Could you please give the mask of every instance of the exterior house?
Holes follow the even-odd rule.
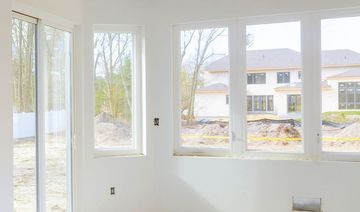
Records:
[[[251,50],[247,52],[247,109],[249,114],[265,116],[270,116],[274,118],[298,118],[301,114],[301,89],[302,85],[301,80],[302,76],[301,67],[301,53],[290,49],[271,49],[269,50]],[[345,49],[339,50],[328,50],[322,52],[322,80],[321,84],[322,94],[322,112],[333,111],[360,109],[360,54],[351,50]],[[207,65],[202,72],[204,82],[204,86],[198,89],[196,93],[195,108],[195,115],[200,118],[212,118],[227,117],[229,113],[229,100],[228,91],[229,69],[229,59],[227,55]]]

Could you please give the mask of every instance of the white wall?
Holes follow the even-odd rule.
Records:
[[[88,0],[86,21],[87,27],[86,33],[91,33],[91,24],[139,24],[145,26],[146,45],[147,91],[147,131],[148,153],[145,158],[123,158],[91,159],[91,134],[86,140],[89,144],[87,150],[87,191],[84,197],[86,202],[85,211],[99,211],[99,205],[106,205],[103,211],[166,212],[182,212],[186,211],[209,212],[243,211],[248,212],[289,212],[291,195],[318,197],[324,197],[324,212],[353,212],[360,211],[360,206],[357,199],[360,194],[360,186],[357,182],[360,176],[360,164],[354,163],[296,161],[273,161],[209,158],[187,157],[173,157],[172,114],[171,49],[171,25],[175,23],[212,19],[269,14],[359,5],[358,0],[350,0],[338,1],[334,0],[304,1],[269,0],[245,0],[241,1],[229,0],[220,1],[216,0],[197,1],[191,0],[141,0],[135,1],[121,0]],[[109,183],[117,185],[121,195],[113,198],[105,195],[108,191],[106,187]],[[154,128],[151,124],[153,117],[160,117],[160,128]],[[84,82],[86,87],[91,85],[91,74],[85,74]],[[92,97],[89,92],[85,94],[85,104],[89,105]],[[91,129],[91,119],[85,119],[85,129]],[[86,70],[90,72],[92,61],[88,61]],[[143,180],[154,184],[146,186]],[[91,39],[87,37],[88,45],[92,44]],[[91,52],[91,48],[86,48],[86,52]],[[145,188],[138,188],[140,183]],[[125,195],[130,191],[130,197]],[[133,195],[138,198],[133,200]]]
[[[51,15],[55,17],[60,17],[66,19],[72,23],[81,24],[83,19],[84,14],[83,12],[84,0],[12,0],[12,8],[15,10],[21,10],[27,14],[31,13],[31,15],[36,17],[40,17],[44,14]]]

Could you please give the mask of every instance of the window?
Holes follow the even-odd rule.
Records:
[[[339,108],[339,110],[354,109],[360,109],[360,82],[340,82],[338,85]]]
[[[248,113],[247,118],[247,151],[277,152],[298,152],[303,150],[302,139],[302,127],[300,122],[301,118],[301,102],[300,98],[302,91],[301,82],[290,86],[290,72],[273,72],[279,69],[301,69],[301,43],[300,22],[287,22],[283,23],[276,23],[253,25],[246,25],[246,35],[248,36],[246,53],[247,57],[247,72],[255,70],[260,71],[264,71],[261,83],[265,83],[265,74],[269,83],[265,85],[256,85],[255,74],[251,73],[247,73],[247,104]],[[300,94],[295,96],[288,94],[295,91]],[[270,115],[263,112],[271,112]]]
[[[285,83],[290,83],[290,72],[278,72],[277,75],[277,82],[278,84]]]
[[[343,160],[353,160],[360,161],[360,92],[360,15],[353,17],[343,17],[338,14],[360,14],[360,9],[335,11],[323,11],[285,16],[241,18],[238,24],[233,24],[238,20],[178,25],[174,27],[174,73],[174,113],[175,154],[184,155],[208,155],[225,156],[229,154],[252,156],[286,157],[290,156],[308,159]],[[204,55],[207,60],[197,64],[196,54]],[[222,35],[215,36],[220,29],[226,29]],[[210,36],[210,42],[206,42]]]
[[[95,80],[95,117],[94,121],[95,127],[95,148],[98,154],[113,154],[112,152],[117,151],[117,154],[141,154],[141,112],[140,108],[141,102],[141,84],[140,49],[140,30],[138,27],[114,28],[109,29],[103,26],[96,26],[94,34],[94,58]]]
[[[251,111],[255,113],[258,112],[272,112],[273,110],[273,96],[271,95],[267,96],[249,96],[247,97],[248,101],[248,111],[251,112]]]
[[[219,69],[212,63],[220,59],[227,60],[228,50],[228,29],[224,27],[218,28],[188,29],[178,29],[179,37],[177,41],[179,45],[177,49],[178,58],[179,77],[180,89],[178,95],[180,95],[177,110],[179,113],[179,123],[181,124],[180,133],[180,140],[177,146],[178,152],[183,152],[190,151],[194,148],[201,149],[230,149],[229,134],[229,100],[229,96],[224,102],[224,97],[228,92],[229,81],[227,73],[222,79],[222,83],[216,81]]]
[[[360,59],[360,44],[359,39],[360,33],[359,29],[360,23],[360,17],[345,17],[347,18],[324,19],[321,22],[322,38],[322,90],[322,150],[328,152],[360,152],[360,129],[360,73],[359,69]]]
[[[265,84],[266,82],[266,73],[249,73],[248,75],[247,73],[247,78],[248,84]]]
[[[71,79],[72,71],[72,33],[48,25],[38,24],[39,20],[15,13],[12,22],[12,52],[13,76],[13,104],[14,130],[13,134],[14,140],[14,211],[37,211],[39,207],[47,211],[72,211],[72,144],[73,140],[72,117],[72,83]],[[42,44],[36,49],[37,42]],[[40,50],[42,54],[38,54]]]
[[[301,95],[288,95],[287,98],[287,104],[288,112],[291,113],[297,113],[301,112]]]

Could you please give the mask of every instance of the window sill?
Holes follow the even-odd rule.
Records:
[[[104,149],[94,149],[93,154],[94,158],[98,159],[99,158],[106,158],[123,157],[143,157],[146,155],[135,150],[120,150],[114,149],[116,150]]]
[[[203,154],[180,154],[176,153],[172,156],[175,158],[198,158],[219,159],[223,159],[246,160],[261,160],[282,161],[298,161],[321,162],[351,162],[356,163],[360,162],[360,153],[351,153],[329,152],[325,152],[321,153],[319,157],[311,157],[303,153],[265,153],[247,152],[240,155],[236,155],[224,154],[218,155],[202,153]]]

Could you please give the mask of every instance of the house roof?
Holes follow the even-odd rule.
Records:
[[[337,50],[327,50],[322,52],[322,65],[325,66],[340,66],[359,65],[360,63],[360,54],[357,52],[347,49],[339,49]]]
[[[345,78],[349,78],[360,77],[360,69],[354,69],[352,70],[343,72],[339,74],[333,75],[328,77],[327,79]]]
[[[280,91],[300,91],[302,87],[302,83],[300,82],[295,82],[297,83],[286,84],[288,85],[281,86],[274,88],[274,90],[279,92]],[[322,81],[321,84],[321,88],[323,89],[327,89],[331,88],[327,81]]]
[[[278,69],[291,68],[299,68],[301,65],[301,55],[299,52],[289,49],[284,48],[282,49],[254,50],[249,50],[247,54],[247,65],[248,69],[260,69],[264,68],[269,69],[273,69],[280,68]],[[322,66],[326,67],[329,66],[339,66],[360,65],[360,54],[354,51],[346,49],[340,49],[338,50],[327,50],[322,52]],[[229,71],[229,57],[230,56],[226,55],[205,67],[205,70],[210,72],[225,71]]]

